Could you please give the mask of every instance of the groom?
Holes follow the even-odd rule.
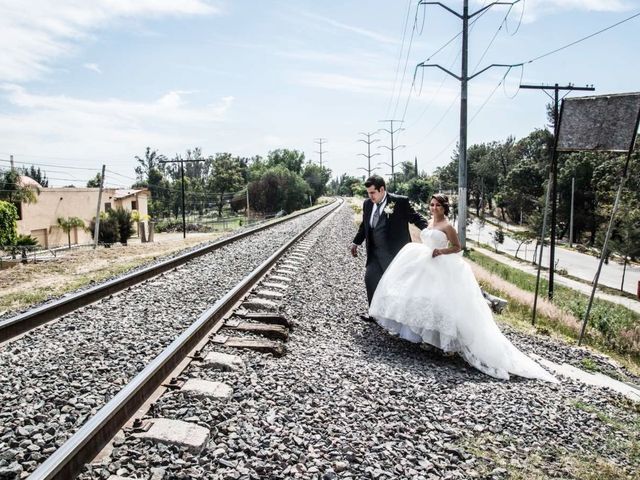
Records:
[[[352,256],[356,257],[358,253],[358,246],[366,240],[367,259],[366,263],[365,282],[369,305],[376,288],[383,274],[395,256],[405,245],[411,241],[408,224],[412,223],[422,230],[428,226],[428,222],[410,206],[407,197],[390,194],[386,191],[385,181],[381,176],[374,175],[365,180],[365,185],[369,198],[363,202],[363,218],[356,235],[350,248]]]

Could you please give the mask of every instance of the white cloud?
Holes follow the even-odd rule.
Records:
[[[18,82],[35,78],[46,72],[51,64],[61,57],[72,53],[78,44],[90,37],[92,33],[114,21],[125,18],[142,18],[184,15],[203,15],[219,13],[219,9],[208,0],[182,0],[178,2],[167,0],[93,0],[88,2],[79,0],[59,0],[52,2],[45,0],[23,0],[19,2],[11,0],[0,0],[0,43],[3,47],[0,51],[0,81]]]
[[[134,102],[117,99],[91,100],[70,97],[62,95],[39,95],[31,93],[21,86],[6,84],[0,86],[0,93],[4,93],[4,100],[14,107],[15,113],[0,114],[0,129],[7,140],[3,148],[28,154],[32,153],[42,156],[111,159],[121,158],[131,159],[131,152],[138,152],[146,144],[169,154],[199,145],[211,137],[211,132],[218,131],[234,101],[234,97],[228,96],[203,107],[189,105],[186,97],[194,92],[172,91],[151,102]],[[38,146],[36,152],[24,152],[30,145]]]
[[[564,0],[560,1],[556,0],[528,0],[525,2],[521,2],[513,8],[512,16],[519,16],[522,8],[525,8],[523,19],[524,22],[533,22],[543,16],[571,11],[604,12],[622,12],[631,10],[637,7],[631,1],[627,0]]]
[[[102,72],[98,64],[94,63],[87,63],[83,64],[83,67],[87,69],[95,72],[99,74],[102,74]]]

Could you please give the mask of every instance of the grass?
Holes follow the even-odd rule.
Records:
[[[472,237],[467,240],[480,247],[486,249],[515,261],[529,265],[531,265],[531,262],[522,258],[514,256],[506,252],[500,250],[496,252],[494,246],[474,240]],[[597,289],[605,293],[612,295],[628,298],[635,300],[638,297],[632,293],[598,283]],[[556,274],[581,283],[587,285],[591,286],[592,282],[588,280],[569,274],[565,269],[555,270]],[[541,270],[545,272],[549,270],[548,267],[543,266]],[[628,284],[628,280],[624,283]]]
[[[586,357],[581,360],[581,364],[583,368],[584,369],[588,371],[593,372],[599,371],[599,368],[598,368],[596,363],[590,358]]]
[[[621,305],[595,298],[592,307],[589,319],[587,333],[583,340],[588,344],[607,352],[615,352],[621,355],[630,357],[636,365],[640,365],[640,315]],[[490,272],[523,290],[530,292],[535,292],[536,276],[503,264],[486,256],[474,251],[469,251],[468,258]],[[584,316],[589,298],[583,294],[562,285],[555,285],[553,304],[581,321]],[[574,325],[562,325],[557,322],[550,322],[547,326],[551,327],[572,338],[577,339],[579,334]],[[540,292],[544,292],[548,287],[548,280],[540,278]]]
[[[0,311],[11,311],[20,310],[41,302],[53,297],[58,297],[65,294],[86,286],[92,283],[97,283],[104,280],[124,273],[141,265],[148,263],[151,259],[145,258],[137,261],[116,265],[93,272],[85,274],[68,282],[60,283],[54,286],[35,288],[31,291],[27,292],[18,292],[0,296]]]
[[[517,480],[545,480],[550,478],[548,471],[549,467],[566,472],[573,478],[578,478],[582,480],[627,480],[635,478],[634,473],[628,473],[617,465],[598,455],[592,454],[580,455],[561,447],[551,448],[542,446],[540,450],[526,453],[521,452],[517,454],[516,458],[509,458],[508,449],[490,447],[493,443],[502,445],[507,441],[512,439],[511,445],[517,445],[516,439],[504,434],[484,433],[476,437],[464,439],[463,447],[481,460],[475,464],[476,469],[482,478],[489,478],[492,470],[497,466],[507,470],[506,478]],[[623,441],[611,446],[620,450],[638,448]],[[631,456],[631,460],[637,463],[638,457]],[[552,478],[565,478],[555,476]]]

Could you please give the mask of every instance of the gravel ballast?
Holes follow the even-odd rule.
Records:
[[[71,313],[57,321],[38,328],[18,339],[0,347],[0,480],[26,477],[94,414],[204,311],[291,238],[323,214],[327,209],[320,209],[233,243],[117,294]]]
[[[178,391],[168,392],[155,405],[150,415],[196,423],[211,430],[211,437],[202,453],[194,454],[175,446],[153,445],[128,435],[118,440],[110,458],[89,467],[81,477],[107,479],[112,473],[132,478],[175,479],[352,479],[577,478],[636,478],[640,467],[638,407],[608,389],[588,386],[562,377],[559,385],[517,378],[504,382],[484,375],[459,359],[392,337],[375,324],[363,322],[357,314],[367,311],[364,284],[364,258],[352,259],[347,250],[355,231],[352,211],[345,205],[313,234],[314,245],[281,302],[283,311],[295,324],[286,346],[287,354],[280,358],[249,351],[233,351],[211,343],[204,350],[240,354],[247,369],[228,372],[213,371],[192,362],[183,376],[227,383],[235,391],[229,401],[190,398]],[[531,336],[506,328],[505,332],[519,349],[558,361],[584,358],[585,351],[542,336]]]

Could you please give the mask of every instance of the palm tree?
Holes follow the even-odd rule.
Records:
[[[77,217],[58,217],[57,220],[57,224],[68,236],[68,240],[69,250],[71,247],[71,241],[70,234],[71,230],[77,227],[85,228],[85,223],[81,218]]]

